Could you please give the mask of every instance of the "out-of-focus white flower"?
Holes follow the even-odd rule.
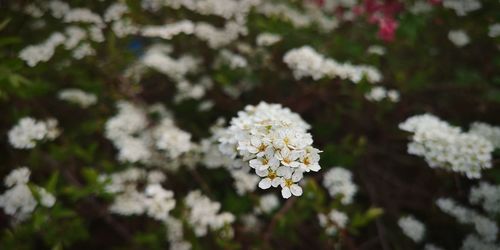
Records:
[[[280,41],[281,41],[282,37],[279,35],[271,33],[262,33],[258,35],[256,39],[256,42],[258,46],[270,46]]]
[[[30,149],[35,147],[37,141],[46,140],[53,140],[58,136],[59,132],[57,128],[57,121],[54,119],[49,119],[46,121],[38,121],[30,117],[24,117],[8,132],[8,136],[10,144],[15,148],[22,149]]]
[[[235,218],[231,213],[226,212],[218,213],[221,207],[220,203],[211,201],[208,197],[205,196],[198,190],[189,193],[185,199],[185,203],[189,209],[188,223],[192,226],[196,235],[200,237],[206,235],[209,229],[213,231],[216,231],[221,229],[225,226],[230,224],[234,222]]]
[[[468,14],[468,13],[479,9],[483,6],[479,0],[444,0],[443,3],[443,7],[448,8],[454,10],[457,16],[464,16]]]
[[[97,98],[95,94],[85,92],[79,89],[66,89],[59,91],[58,96],[59,100],[63,100],[77,104],[82,108],[86,108],[96,103],[97,102]]]
[[[331,197],[336,197],[337,195],[341,195],[341,204],[348,204],[352,203],[354,195],[355,195],[358,189],[356,185],[352,182],[352,174],[349,170],[339,167],[334,167],[329,170],[325,174],[323,178],[323,185],[328,191]]]
[[[496,23],[491,25],[490,25],[488,29],[488,36],[494,38],[500,36],[500,23]]]
[[[466,32],[463,30],[451,30],[450,32],[449,30],[448,37],[449,39],[454,45],[458,47],[462,47],[466,45],[470,42],[470,39]]]
[[[347,224],[348,220],[348,218],[346,214],[342,212],[333,209],[327,214],[326,215],[322,213],[318,214],[318,218],[319,220],[320,226],[324,228],[326,233],[329,235],[334,235],[340,230],[345,228]]]
[[[486,182],[482,182],[476,187],[472,187],[470,191],[469,200],[472,204],[480,204],[486,212],[487,211],[491,215],[500,214],[500,186],[496,185],[492,185]]]
[[[470,125],[470,128],[468,133],[473,134],[480,136],[489,141],[493,144],[494,147],[499,148],[500,148],[500,127],[494,126],[492,126],[486,123],[480,122],[475,122]]]
[[[56,47],[64,43],[65,39],[64,35],[58,32],[54,32],[48,39],[41,43],[37,45],[32,45],[27,47],[20,51],[19,57],[27,63],[30,67],[34,67],[40,62],[45,62],[49,60],[54,54]]]
[[[491,168],[492,165],[491,160],[494,147],[488,140],[474,134],[462,132],[460,128],[452,126],[449,124],[430,114],[412,116],[398,126],[401,129],[413,133],[412,140],[408,145],[408,153],[424,157],[429,166],[433,168],[442,168],[464,174],[469,178],[479,178],[483,169]]]
[[[316,80],[326,77],[338,77],[342,79],[347,79],[355,83],[357,83],[365,77],[369,82],[374,83],[379,82],[382,78],[380,72],[372,66],[362,65],[353,65],[349,63],[340,63],[330,58],[327,58],[317,52],[309,46],[303,46],[303,47],[290,50],[284,55],[283,60],[292,70],[295,78],[300,79],[306,77],[311,77]]]
[[[12,170],[4,180],[4,184],[9,188],[4,193],[0,195],[0,208],[3,208],[5,213],[14,217],[16,221],[22,221],[28,218],[35,209],[38,204],[28,184],[30,175],[30,171],[26,166]],[[47,207],[52,207],[56,200],[54,196],[41,187],[34,186],[40,197],[40,205]]]
[[[400,98],[399,92],[396,90],[388,90],[385,88],[381,86],[377,86],[372,88],[369,92],[365,94],[365,98],[370,101],[374,101],[378,102],[384,100],[384,99],[388,99],[392,102],[398,102]]]
[[[398,224],[404,234],[415,242],[421,242],[424,236],[425,232],[425,227],[421,222],[417,220],[412,216],[404,216],[406,217],[402,217],[398,220]]]
[[[370,54],[378,55],[381,56],[386,54],[386,50],[385,47],[378,45],[370,45],[372,46],[368,47],[367,52]]]
[[[260,196],[259,205],[255,208],[255,212],[258,214],[264,213],[268,214],[270,213],[278,207],[280,203],[276,195],[271,193],[272,194],[266,194],[261,197]]]

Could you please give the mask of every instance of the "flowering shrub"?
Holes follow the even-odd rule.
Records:
[[[198,0],[0,1],[0,156],[0,249],[428,249],[500,249],[498,226],[500,209],[500,50],[500,2],[480,0]]]

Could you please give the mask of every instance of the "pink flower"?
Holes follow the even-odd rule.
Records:
[[[380,18],[378,22],[379,27],[378,36],[383,40],[389,42],[394,40],[395,35],[395,31],[398,26],[398,23],[392,18]]]

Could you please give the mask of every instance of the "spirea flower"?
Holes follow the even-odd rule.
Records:
[[[338,195],[342,195],[340,200],[342,204],[348,204],[352,203],[354,195],[355,195],[358,189],[354,183],[352,179],[352,173],[348,170],[344,168],[339,167],[335,167],[328,170],[325,174],[323,178],[323,185],[328,191],[331,197],[335,197]]]
[[[327,214],[320,213],[318,216],[320,226],[324,228],[326,233],[329,235],[334,235],[340,230],[345,228],[347,224],[348,220],[348,218],[346,214],[337,210],[333,209]]]
[[[424,236],[425,232],[425,227],[423,223],[417,220],[412,216],[404,216],[406,217],[401,217],[398,221],[398,225],[406,236],[413,240],[415,242],[421,242]]]
[[[479,9],[483,6],[479,0],[444,0],[443,3],[443,7],[448,8],[454,10],[457,16],[464,16],[468,14],[468,13]]]
[[[229,225],[233,223],[235,219],[234,215],[228,212],[224,212],[220,213],[219,211],[221,207],[220,203],[211,201],[208,197],[205,196],[198,190],[189,193],[185,199],[185,203],[189,210],[188,222],[193,228],[195,233],[198,237],[205,236],[209,230],[215,231],[220,230],[224,227]]]
[[[357,83],[365,77],[369,82],[374,83],[379,82],[382,78],[380,72],[372,66],[362,65],[354,65],[347,63],[340,63],[332,59],[324,57],[309,46],[303,46],[303,47],[290,50],[284,55],[283,60],[292,70],[293,74],[296,79],[301,79],[305,77],[311,77],[316,80],[326,77],[332,78],[337,77],[343,79],[347,79],[355,83]]]
[[[373,101],[378,102],[387,99],[392,102],[398,102],[400,98],[399,92],[396,90],[388,90],[385,88],[381,86],[377,86],[372,88],[369,92],[365,94],[365,98],[369,101]]]
[[[96,103],[97,99],[96,95],[89,93],[83,91],[79,89],[63,89],[65,90],[61,90],[58,94],[58,98],[62,100],[63,100],[77,104],[82,108],[86,108]]]
[[[485,211],[491,215],[500,214],[500,185],[492,185],[486,182],[482,182],[477,186],[471,188],[469,198],[470,203],[473,204],[481,205]]]
[[[169,213],[175,206],[176,202],[173,196],[173,192],[165,189],[159,183],[165,179],[164,175],[157,171],[152,171],[148,172],[142,169],[134,168],[130,168],[124,171],[115,173],[108,175],[101,175],[100,180],[106,184],[105,188],[107,192],[111,193],[116,195],[112,205],[108,209],[113,213],[124,215],[139,215],[144,214],[159,221],[166,221],[169,217]]]
[[[310,127],[296,114],[278,104],[269,104],[262,102],[256,106],[250,105],[238,113],[238,117],[232,119],[228,128],[219,137],[219,149],[225,155],[234,159],[240,159],[256,171],[256,174],[262,178],[258,186],[263,189],[281,186],[283,197],[287,198],[292,195],[301,196],[302,190],[297,183],[304,177],[302,173],[311,171],[315,172],[321,170],[318,164],[320,151],[312,146],[312,137],[307,131]]]
[[[471,125],[468,133],[478,135],[491,142],[495,148],[500,148],[500,127],[494,126],[481,122],[475,122],[471,124]]]
[[[493,242],[497,240],[498,228],[494,220],[484,216],[473,210],[458,204],[452,199],[448,198],[440,198],[436,201],[436,205],[445,213],[455,218],[458,222],[462,224],[473,225],[476,233],[486,242]]]
[[[5,177],[4,182],[5,186],[9,188],[4,193],[0,195],[0,208],[3,208],[5,213],[14,217],[16,221],[22,221],[28,218],[35,209],[38,204],[39,204],[45,207],[52,207],[56,200],[54,196],[41,187],[36,186],[34,187],[40,198],[39,202],[35,198],[28,184],[30,176],[30,170],[26,167],[22,167],[13,170]]]
[[[269,193],[271,194],[266,194],[260,197],[259,203],[255,210],[256,213],[259,214],[263,213],[268,214],[270,213],[278,207],[280,203],[278,198],[275,194]]]
[[[25,117],[20,119],[17,125],[16,125],[8,132],[8,136],[9,142],[14,148],[21,149],[30,149],[36,146],[37,141],[46,140],[53,140],[58,136],[59,132],[57,128],[57,121],[53,119],[49,119],[45,121],[38,121],[30,117]]]
[[[282,37],[279,35],[271,33],[262,33],[258,35],[256,39],[256,44],[259,46],[270,46],[280,41],[281,41]]]
[[[482,137],[469,133],[462,132],[460,128],[451,125],[430,114],[424,114],[411,117],[399,125],[400,129],[413,133],[412,140],[408,145],[408,153],[415,155],[424,157],[431,168],[442,168],[464,174],[469,178],[479,178],[483,169],[491,168],[491,162],[493,149],[493,145],[487,140]]]
[[[462,30],[450,30],[448,34],[448,38],[454,45],[458,47],[462,47],[466,45],[470,42],[470,39],[466,32]]]

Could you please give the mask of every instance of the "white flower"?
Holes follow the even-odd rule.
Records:
[[[471,124],[468,134],[469,133],[474,134],[480,136],[489,141],[497,148],[500,148],[500,127],[494,126],[481,122],[475,122]]]
[[[447,8],[452,9],[454,10],[457,16],[464,16],[468,14],[468,12],[471,12],[479,9],[483,6],[479,0],[444,0],[443,3],[443,7]]]
[[[367,52],[370,54],[378,55],[380,56],[385,55],[386,51],[387,50],[383,47],[378,45],[370,45],[372,46],[368,47]]]
[[[58,94],[58,98],[62,100],[63,100],[77,104],[82,108],[86,108],[96,103],[97,99],[96,95],[89,93],[83,91],[79,89],[63,89],[65,90],[61,90]]]
[[[370,101],[374,101],[378,102],[383,100],[384,99],[388,99],[392,102],[398,102],[399,100],[399,92],[396,90],[388,90],[385,88],[381,86],[377,86],[372,88],[369,92],[365,94],[365,98]]]
[[[261,177],[263,177],[258,184],[259,188],[263,189],[267,189],[271,187],[271,186],[276,187],[280,186],[281,181],[276,172],[276,170],[271,169],[267,168],[269,169],[261,170],[256,170],[256,174]]]
[[[491,162],[493,149],[493,145],[487,140],[482,137],[469,133],[462,132],[460,128],[452,126],[436,117],[429,114],[424,114],[411,117],[399,125],[400,129],[413,133],[412,140],[408,145],[408,153],[424,157],[431,168],[442,168],[465,174],[469,178],[480,178],[482,169],[491,168],[492,164]]]
[[[402,230],[404,234],[415,242],[421,242],[425,233],[425,227],[421,222],[417,220],[412,216],[404,216],[406,217],[401,217],[398,221],[398,225]]]
[[[451,30],[450,32],[449,30],[448,37],[449,39],[454,45],[458,47],[462,47],[466,45],[470,42],[470,39],[466,32],[462,30]]]
[[[297,196],[301,196],[303,192],[302,188],[298,185],[296,183],[300,181],[303,177],[303,175],[301,171],[294,171],[291,169],[283,166],[279,168],[278,167],[277,174],[280,176],[281,182],[280,184],[282,188],[281,193],[283,198],[287,199],[291,197],[292,195]]]
[[[488,29],[488,36],[494,38],[500,36],[500,23],[496,23],[491,25],[490,25]]]
[[[46,121],[38,121],[30,117],[24,117],[19,121],[17,125],[12,128],[8,133],[9,142],[14,148],[23,149],[30,149],[35,147],[37,142],[45,139],[52,140],[56,138],[59,133],[56,127],[57,125],[57,121],[53,119],[50,119]]]
[[[328,78],[338,77],[342,79],[347,79],[355,83],[357,83],[365,77],[371,83],[379,82],[382,78],[380,72],[372,66],[362,65],[358,65],[358,66],[347,63],[342,64],[332,59],[324,57],[309,46],[303,46],[303,47],[290,50],[284,55],[283,60],[292,70],[295,78],[298,80],[307,77],[311,77],[315,80],[318,80],[324,77],[330,77]]]
[[[478,204],[482,206],[484,210],[488,212],[491,215],[500,214],[500,186],[496,185],[492,185],[485,182],[481,182],[477,187],[472,187],[470,191],[469,200],[472,204]]]
[[[256,42],[258,46],[270,46],[280,41],[281,41],[282,37],[279,35],[271,33],[262,33],[258,35],[256,39]]]
[[[11,171],[5,178],[4,181],[5,186],[10,187],[20,184],[27,184],[29,181],[31,172],[30,171],[27,167],[21,167]]]
[[[348,218],[346,214],[342,212],[333,209],[326,215],[322,213],[318,214],[319,223],[325,230],[328,235],[335,235],[339,229],[343,229],[347,226]]]
[[[276,195],[271,193],[272,194],[266,194],[260,197],[259,204],[255,209],[256,213],[261,214],[259,213],[264,213],[269,214],[279,206],[279,201]]]
[[[325,174],[323,178],[323,185],[328,191],[331,197],[334,197],[340,194],[341,196],[341,204],[352,204],[353,198],[357,191],[357,186],[353,183],[352,178],[352,174],[349,170],[339,167],[334,167],[329,170]]]

